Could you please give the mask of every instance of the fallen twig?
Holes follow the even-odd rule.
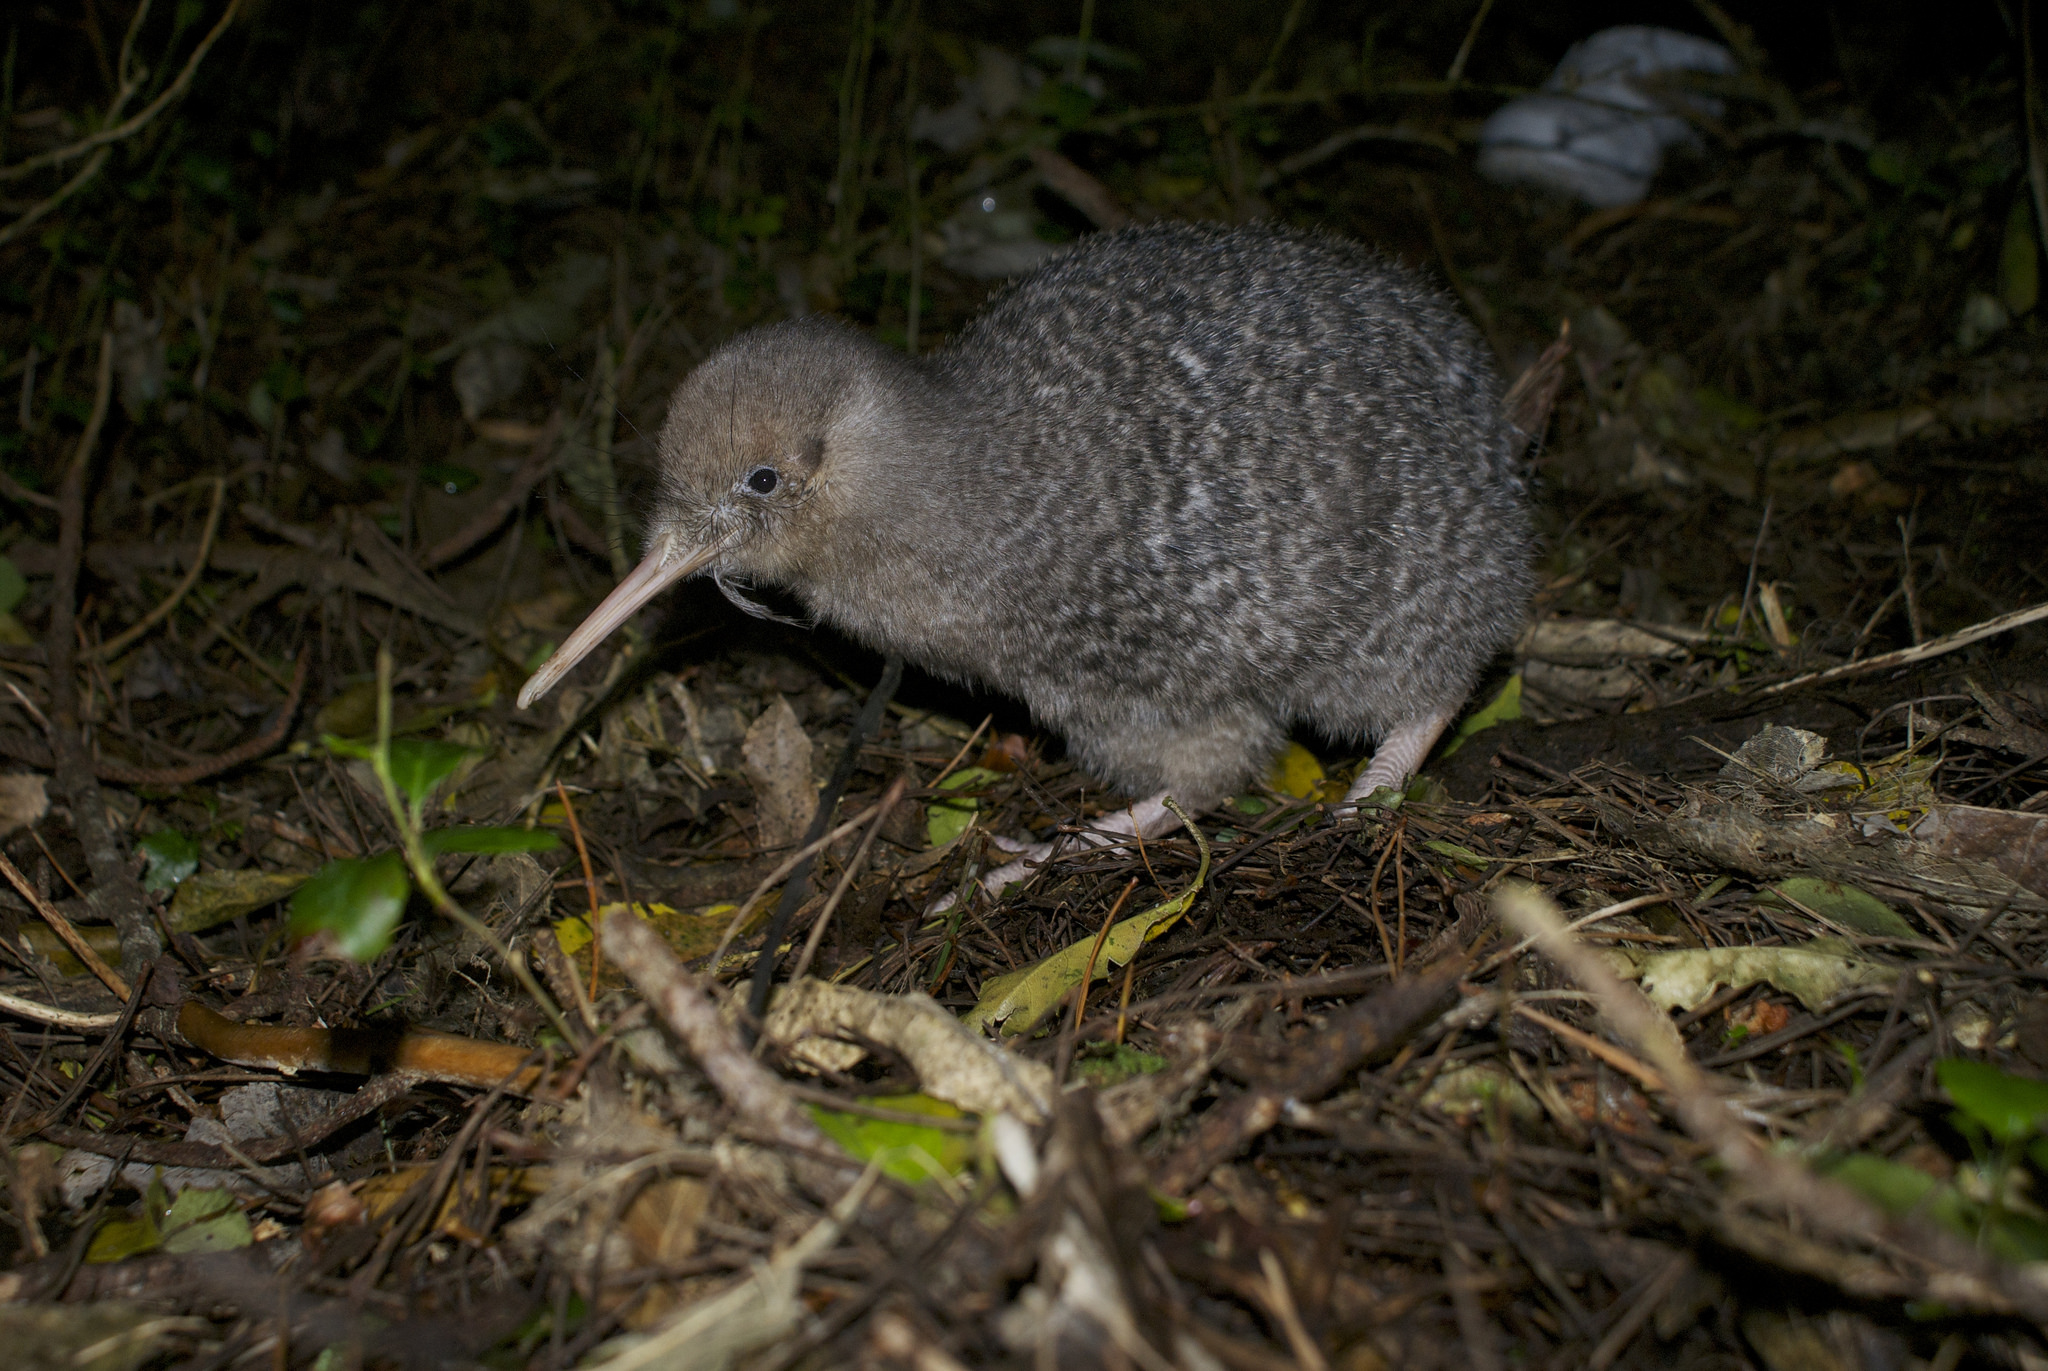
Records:
[[[1597,1000],[1603,1018],[1641,1053],[1662,1077],[1677,1114],[1689,1131],[1709,1147],[1750,1197],[1785,1207],[1825,1234],[1861,1244],[1876,1244],[1915,1269],[1923,1297],[1997,1313],[2016,1313],[2048,1328],[2048,1291],[1927,1223],[1890,1219],[1858,1194],[1813,1172],[1794,1158],[1762,1146],[1724,1104],[1708,1078],[1694,1064],[1672,1026],[1637,989],[1626,985],[1566,932],[1555,906],[1534,887],[1503,885],[1494,899],[1504,921],[1536,940],[1538,948]]]
[[[4,853],[0,853],[0,873],[29,903],[80,961],[118,997],[124,1000],[128,998],[129,988],[125,979],[115,972],[83,938],[63,915],[43,897]]]
[[[244,542],[222,542],[214,546],[209,563],[216,571],[258,576],[257,584],[226,601],[216,618],[229,623],[285,591],[302,585],[316,590],[343,589],[386,603],[429,622],[480,638],[484,628],[429,581],[423,593],[410,575],[398,581],[329,548],[305,550]],[[189,565],[197,550],[197,543],[95,542],[85,549],[85,562],[95,573],[113,580],[132,570]],[[56,562],[54,548],[29,539],[10,546],[8,554],[25,575],[53,575]]]
[[[802,1110],[774,1076],[755,1061],[733,1031],[724,1024],[702,978],[690,974],[655,931],[628,910],[620,908],[602,922],[601,934],[608,956],[661,1017],[731,1107],[751,1126],[792,1151],[791,1169],[812,1196],[829,1202],[843,1194],[860,1171],[849,1159],[836,1164],[826,1159],[844,1155]]]
[[[81,1033],[102,1032],[113,1027],[122,1017],[120,1012],[93,1013],[67,1010],[43,1004],[4,992],[0,992],[0,1010],[41,1024]]]
[[[418,565],[427,570],[432,570],[458,558],[482,541],[528,498],[535,486],[548,474],[564,420],[557,409],[533,440],[529,454],[505,490],[495,497],[466,526],[419,554]]]
[[[190,784],[250,762],[272,751],[284,741],[301,704],[310,668],[310,653],[300,651],[286,698],[263,731],[230,750],[177,767],[145,768],[96,757],[89,760],[90,773],[97,779],[123,785],[174,788]],[[53,766],[51,754],[33,746],[0,737],[0,753],[45,770]]]
[[[1953,652],[1985,639],[2048,618],[2048,601],[1997,616],[1943,636],[1903,649],[1805,674],[1761,688],[1758,695],[1771,695],[1866,673],[1906,666]]]
[[[1099,230],[1112,231],[1135,223],[1135,217],[1118,200],[1114,193],[1097,178],[1054,149],[1047,147],[1035,147],[1030,150],[1030,158],[1048,187],[1091,220]]]
[[[84,654],[85,661],[108,661],[116,657],[129,645],[170,614],[195,584],[203,571],[217,530],[226,488],[225,479],[216,477],[214,481],[213,499],[201,537],[198,550],[185,576],[169,595],[128,629]]]
[[[1952,428],[2013,426],[2034,421],[2048,406],[2048,390],[2036,385],[1973,393],[1938,404],[1924,404],[1838,417],[1785,432],[1773,444],[1769,459],[1774,463],[1798,463],[1896,445],[1923,432],[1931,436]]]
[[[84,545],[86,478],[112,396],[114,338],[110,330],[102,334],[93,410],[59,489],[59,531],[49,626],[44,645],[48,666],[50,737],[57,788],[68,798],[75,826],[95,882],[93,897],[120,935],[123,965],[131,977],[161,954],[162,943],[150,919],[129,853],[114,835],[81,729],[77,681],[77,586]]]
[[[1357,1066],[1377,1056],[1390,1055],[1416,1029],[1433,1017],[1453,994],[1470,957],[1459,953],[1412,977],[1401,979],[1332,1017],[1325,1029],[1309,1040],[1272,1051],[1257,1041],[1233,1044],[1225,1059],[1225,1071],[1251,1082],[1251,1088],[1204,1114],[1198,1126],[1166,1162],[1153,1183],[1165,1195],[1185,1194],[1223,1162],[1283,1120],[1289,1108],[1311,1103],[1329,1093]]]

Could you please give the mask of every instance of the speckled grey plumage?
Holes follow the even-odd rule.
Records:
[[[713,564],[729,591],[737,578],[782,586],[848,634],[946,677],[987,684],[1026,701],[1094,774],[1136,795],[1164,789],[1196,807],[1213,803],[1260,773],[1296,721],[1362,740],[1463,700],[1485,662],[1520,630],[1530,583],[1531,532],[1515,439],[1500,413],[1498,381],[1471,326],[1419,278],[1342,239],[1268,227],[1153,226],[1089,238],[1003,293],[942,352],[914,361],[843,325],[809,318],[750,331],[721,348],[679,386],[663,433],[650,547],[731,543]],[[744,483],[763,464],[778,471],[776,492],[758,497]]]

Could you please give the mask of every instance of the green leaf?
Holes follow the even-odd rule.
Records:
[[[304,870],[273,872],[252,869],[232,871],[211,871],[190,876],[177,887],[166,920],[176,932],[199,933],[282,900],[304,885],[309,876]]]
[[[1118,1044],[1105,1054],[1084,1056],[1074,1061],[1071,1072],[1097,1090],[1105,1089],[1142,1075],[1158,1074],[1170,1064],[1165,1057],[1142,1051],[1127,1044]]]
[[[1482,869],[1497,860],[1445,839],[1431,839],[1422,844],[1425,848],[1466,866]]]
[[[330,733],[322,733],[322,743],[329,751],[337,756],[357,760],[372,760],[375,752],[374,743],[345,737]]]
[[[171,1201],[163,1183],[162,1172],[160,1167],[153,1171],[136,1217],[108,1220],[94,1236],[85,1259],[87,1263],[95,1264],[119,1261],[131,1256],[156,1250],[162,1239],[162,1222],[171,1207]]]
[[[187,1186],[170,1206],[163,1223],[162,1250],[168,1253],[216,1252],[249,1246],[253,1240],[251,1226],[231,1193],[224,1189],[202,1189]]]
[[[1092,979],[1106,979],[1113,968],[1128,963],[1147,942],[1163,934],[1189,909],[1206,882],[1212,857],[1209,844],[1192,822],[1185,825],[1198,845],[1200,856],[1197,875],[1182,892],[1144,912],[1113,925],[1098,943],[1093,934],[1037,963],[989,979],[981,985],[977,1004],[961,1019],[968,1027],[980,1030],[999,1024],[1005,1036],[1026,1033],[1039,1023],[1093,967]]]
[[[1452,738],[1438,756],[1448,758],[1472,736],[1485,729],[1521,718],[1523,714],[1522,703],[1522,675],[1518,672],[1510,677],[1492,701],[1465,719],[1455,731]]]
[[[0,556],[0,614],[10,614],[21,602],[27,591],[27,580],[10,557]]]
[[[930,846],[940,847],[958,837],[970,824],[979,802],[971,796],[930,803],[927,810],[927,835]],[[969,789],[986,785],[1000,778],[997,772],[982,767],[964,767],[941,781],[938,788],[948,790]]]
[[[410,893],[411,883],[403,861],[396,852],[365,859],[342,859],[329,863],[301,886],[290,904],[290,928],[295,937],[326,929],[332,932],[344,953],[360,962],[369,962],[387,947]]]
[[[453,853],[498,854],[555,850],[560,844],[558,835],[550,830],[492,826],[438,828],[422,835],[422,843],[428,853],[435,856]]]
[[[1886,903],[1856,887],[1814,877],[1794,877],[1778,882],[1760,897],[1759,902],[1768,905],[1795,901],[1830,921],[1855,932],[1876,936],[1911,939],[1917,936],[1916,931]],[[1784,897],[1782,902],[1770,899],[1772,893]]]
[[[434,789],[451,775],[474,750],[459,744],[439,740],[419,739],[398,739],[390,743],[390,764],[394,782],[414,806],[422,806]]]
[[[1895,1215],[1916,1214],[1962,1236],[1982,1241],[1994,1254],[2010,1262],[2033,1262],[2048,1257],[2048,1226],[2032,1216],[1982,1204],[1967,1197],[1959,1186],[1873,1154],[1859,1153],[1820,1163],[1817,1169],[1864,1195],[1886,1211]]]
[[[2033,233],[2032,207],[2026,194],[2014,197],[2008,217],[1999,262],[1999,292],[2001,302],[2014,317],[2026,314],[2034,308],[2039,298],[2039,253]]]
[[[1418,1102],[1456,1118],[1469,1118],[1489,1112],[1499,1103],[1512,1117],[1533,1121],[1542,1117],[1542,1106],[1525,1086],[1497,1062],[1481,1061],[1443,1068],[1424,1090]]]
[[[152,894],[170,890],[197,871],[200,853],[198,843],[190,837],[175,830],[159,830],[143,837],[138,844],[145,859],[143,879],[144,890]]]
[[[1763,414],[1750,404],[1709,386],[1702,386],[1695,390],[1695,399],[1700,409],[1709,415],[1745,432],[1760,426],[1764,420]]]
[[[1847,1185],[1889,1213],[1901,1216],[1925,1205],[1927,1215],[1953,1229],[1964,1229],[1965,1212],[1953,1188],[1924,1172],[1870,1153],[1855,1153],[1820,1165],[1821,1172]]]
[[[1997,1142],[2008,1144],[2024,1142],[2042,1131],[2043,1124],[2048,1122],[2048,1083],[2008,1074],[1991,1065],[1960,1058],[1945,1058],[1936,1064],[1937,1079],[1960,1110],[1983,1126]]]
[[[905,1121],[879,1119],[814,1105],[807,1107],[819,1128],[861,1163],[879,1159],[880,1169],[895,1179],[914,1184],[942,1175],[959,1175],[974,1161],[976,1139],[971,1135]],[[968,1117],[956,1106],[923,1094],[871,1097],[861,1102],[896,1112],[927,1115],[935,1118],[958,1119]]]
[[[1908,152],[1897,144],[1882,144],[1873,148],[1867,156],[1866,166],[1872,176],[1895,187],[1904,187],[1918,175]]]
[[[160,1244],[160,1234],[146,1213],[141,1219],[110,1219],[94,1235],[85,1257],[87,1264],[111,1263],[155,1250]]]

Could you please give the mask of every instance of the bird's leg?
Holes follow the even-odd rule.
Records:
[[[1381,787],[1400,788],[1412,776],[1457,712],[1455,707],[1438,710],[1398,726],[1381,740],[1369,764],[1350,788],[1337,814],[1352,812],[1359,802]]]
[[[1165,804],[1169,792],[1162,791],[1107,816],[1089,829],[1071,836],[1083,847],[1121,845],[1122,840],[1131,837],[1151,838],[1173,831],[1181,822]],[[982,875],[981,883],[992,899],[1000,896],[1007,885],[1027,880],[1052,853],[1053,843],[1024,843],[993,837],[992,842],[1002,850],[1016,854],[1013,860]],[[951,907],[954,899],[950,894],[932,906],[928,913],[940,913]]]

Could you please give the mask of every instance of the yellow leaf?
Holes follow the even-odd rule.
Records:
[[[635,903],[631,908],[634,915],[654,928],[680,959],[688,961],[714,951],[738,906],[731,903],[715,904],[694,912],[685,912],[663,903]],[[598,915],[598,922],[626,907],[621,901],[602,906]],[[579,949],[588,943],[589,924],[585,919],[563,920],[581,926],[585,941],[576,944]],[[764,900],[761,908],[755,912],[756,919],[770,905]]]
[[[927,836],[930,847],[941,847],[960,835],[970,824],[979,802],[972,796],[933,802],[927,809]],[[939,788],[949,790],[979,788],[1000,779],[999,773],[980,767],[964,767],[939,783]]]
[[[473,1171],[465,1172],[457,1184],[450,1187],[437,1212],[433,1231],[448,1231],[462,1237],[458,1208],[479,1207],[491,1197],[513,1202],[535,1198],[546,1193],[553,1181],[552,1168],[544,1165],[523,1167],[493,1165],[485,1178]],[[362,1182],[355,1193],[363,1205],[366,1220],[373,1223],[391,1214],[417,1185],[429,1179],[436,1166],[433,1162],[403,1166],[392,1172],[375,1175]]]
[[[37,922],[23,925],[21,935],[35,951],[49,958],[63,976],[72,977],[87,974],[87,969],[66,944],[46,925]],[[121,954],[117,929],[104,925],[84,925],[75,930],[91,948],[110,964],[117,963]]]
[[[107,1221],[94,1235],[84,1259],[87,1264],[103,1264],[124,1260],[129,1257],[155,1250],[162,1240],[156,1226],[147,1215],[140,1219],[115,1219]]]
[[[566,956],[572,956],[592,942],[592,932],[587,918],[580,916],[571,916],[556,921],[553,928],[562,953]]]
[[[309,877],[310,871],[268,871],[246,869],[234,871],[209,871],[188,877],[176,887],[166,920],[176,932],[199,933],[292,895]]]
[[[1125,965],[1146,942],[1161,935],[1189,909],[1205,883],[1211,863],[1208,842],[1185,814],[1181,819],[1195,839],[1200,852],[1198,872],[1185,891],[1148,910],[1112,926],[1097,951],[1095,936],[1085,938],[1037,964],[988,979],[981,988],[979,1002],[962,1019],[970,1028],[983,1029],[999,1024],[1004,1035],[1024,1034],[1036,1026],[1087,973],[1093,955],[1093,979],[1106,979],[1112,967]]]
[[[1316,795],[1325,776],[1324,770],[1315,756],[1299,744],[1290,742],[1286,749],[1273,763],[1266,782],[1271,789],[1295,798],[1308,799]]]
[[[1522,718],[1522,694],[1523,676],[1518,672],[1511,676],[1493,700],[1462,722],[1440,755],[1447,759],[1473,735],[1489,727]]]

